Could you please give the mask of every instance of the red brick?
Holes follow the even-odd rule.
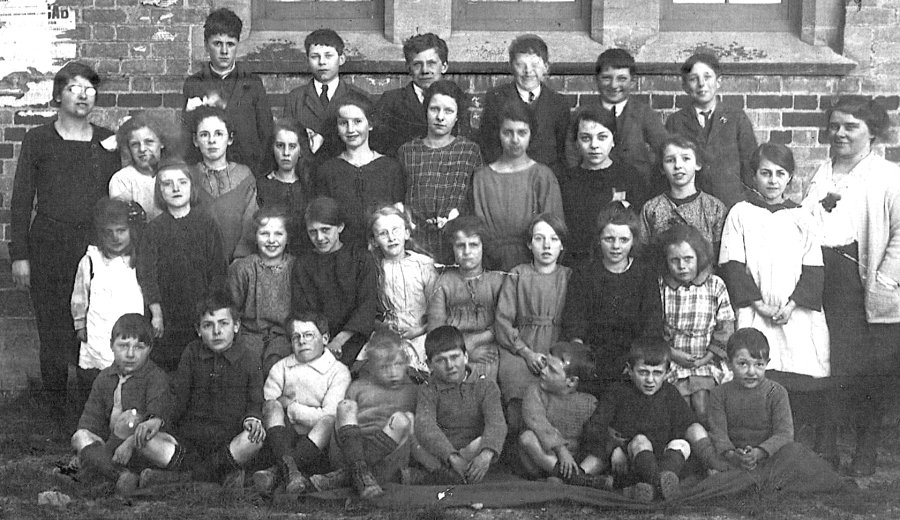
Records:
[[[129,79],[119,74],[111,75],[104,79],[103,83],[101,85],[101,91],[110,92],[128,92],[130,85]]]
[[[769,141],[774,143],[785,144],[790,144],[792,141],[792,133],[790,130],[784,131],[778,131],[774,130],[770,132]]]
[[[650,106],[654,109],[669,109],[674,108],[675,99],[675,95],[665,94],[653,94],[651,97],[651,101]]]
[[[13,152],[14,147],[12,143],[0,143],[0,159],[11,159],[14,157]]]
[[[27,130],[23,127],[7,127],[4,132],[4,140],[9,141],[21,142],[24,138],[24,136]]]
[[[585,93],[579,95],[579,107],[601,104],[601,97],[597,94],[592,94]]]
[[[117,100],[117,106],[122,107],[140,107],[145,108],[154,107],[158,107],[162,105],[162,95],[158,94],[151,94],[119,94]]]
[[[16,111],[14,114],[14,123],[18,125],[34,125],[32,126],[47,124],[55,117],[51,115],[46,116],[34,113],[27,113],[27,111]]]
[[[92,36],[93,41],[111,40],[116,40],[116,30],[115,26],[102,24],[97,24],[92,26],[91,25]]]
[[[744,96],[740,95],[725,95],[721,97],[721,101],[723,105],[735,109],[744,109],[745,103]]]
[[[165,60],[149,59],[127,59],[122,61],[121,69],[124,74],[160,74],[165,73]]]
[[[793,98],[789,95],[749,95],[747,98],[747,108],[752,109],[767,108],[776,109],[791,108],[793,103]]]
[[[150,77],[142,76],[131,78],[131,83],[130,87],[132,92],[136,92],[140,93],[145,92],[153,92],[152,87],[152,80]]]
[[[111,93],[104,93],[102,92],[97,94],[96,101],[96,107],[111,107],[115,106],[116,102],[116,95]]]
[[[90,8],[82,10],[82,21],[85,23],[116,24],[125,22],[127,19],[127,14],[125,11],[118,9],[91,9]]]
[[[797,110],[814,110],[818,108],[819,101],[817,96],[813,95],[795,95],[793,108]]]
[[[818,112],[807,113],[801,112],[785,111],[782,115],[782,123],[783,127],[810,127],[819,128],[823,126],[824,120],[824,115]]]
[[[129,56],[129,47],[127,43],[109,42],[102,43],[85,43],[81,45],[81,56],[100,59],[105,58],[110,58],[117,59]]]
[[[190,59],[190,45],[183,41],[180,42],[177,41],[173,42],[155,42],[150,44],[149,48],[152,56],[156,58],[170,58],[186,60]]]
[[[900,147],[885,147],[885,158],[890,161],[895,163],[900,162]]]

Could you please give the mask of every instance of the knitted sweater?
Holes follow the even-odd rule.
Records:
[[[710,436],[717,451],[721,453],[729,450],[748,446],[761,448],[770,456],[774,455],[780,448],[794,440],[793,420],[787,391],[781,384],[765,379],[752,389],[745,388],[735,380],[713,388],[710,393],[709,410]]]
[[[532,431],[537,437],[543,449],[548,452],[565,445],[573,454],[578,450],[584,425],[589,420],[597,405],[597,399],[592,395],[581,392],[574,392],[566,394],[555,394],[547,392],[541,387],[539,382],[535,382],[526,391],[522,404],[522,416],[527,429]]]

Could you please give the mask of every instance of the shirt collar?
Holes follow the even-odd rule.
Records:
[[[529,98],[529,93],[532,92],[534,93],[534,100],[535,102],[540,98],[542,87],[540,84],[532,91],[528,91],[521,89],[516,83],[515,87],[517,91],[519,96],[523,101],[527,103]]]
[[[214,70],[211,63],[209,64],[209,68],[212,75],[221,79],[226,79],[235,69],[237,64],[235,61],[227,71],[221,72]]]
[[[428,383],[434,385],[436,389],[441,390],[457,387],[461,386],[461,385],[474,383],[477,377],[469,365],[466,365],[466,377],[459,383],[447,383],[438,379],[434,374],[429,378]]]
[[[419,101],[419,102],[424,104],[424,89],[423,89],[415,83],[413,82],[412,84],[414,92]]]
[[[618,103],[613,104],[604,102],[602,104],[605,109],[612,111],[613,107],[615,107],[615,112],[614,112],[616,116],[621,116],[628,102],[628,98]]]
[[[224,357],[228,362],[233,364],[235,362],[241,357],[241,349],[239,344],[240,335],[239,337],[236,333],[233,345],[223,352],[214,352],[205,346],[202,342],[202,340],[199,341],[199,345],[200,349],[199,356],[202,359],[210,359],[217,355]]]
[[[286,363],[286,368],[293,368],[299,366],[308,366],[320,374],[326,374],[337,361],[333,354],[326,348],[322,355],[314,360],[306,363],[299,362],[293,354],[288,357]]]
[[[327,93],[329,100],[333,99],[335,93],[339,82],[339,76],[337,76],[333,79],[324,85],[328,85],[328,91]],[[317,95],[321,95],[323,83],[319,82],[320,81],[313,79],[314,87],[316,91]]]

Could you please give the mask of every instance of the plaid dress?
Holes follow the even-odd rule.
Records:
[[[671,347],[694,356],[702,356],[711,350],[724,359],[724,345],[733,328],[735,318],[724,281],[717,276],[702,272],[690,285],[682,285],[667,276],[659,278],[659,284],[664,314],[666,335]],[[691,369],[672,364],[673,368],[669,380],[673,381],[690,376],[700,376],[721,377],[718,363],[713,362],[703,366]]]
[[[449,212],[455,207],[462,215],[470,213],[466,197],[471,187],[471,179],[474,171],[483,165],[480,149],[477,144],[464,137],[458,136],[449,145],[439,148],[431,148],[425,145],[421,138],[402,144],[398,151],[398,158],[403,166],[407,179],[406,205],[411,212],[415,227],[413,236],[418,244],[429,252],[439,262],[447,262],[450,258],[451,249],[443,244],[440,230],[435,225],[425,221],[439,217],[447,217]]]

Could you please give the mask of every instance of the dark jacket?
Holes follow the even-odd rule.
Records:
[[[320,164],[326,160],[336,156],[344,150],[344,146],[337,132],[337,125],[336,116],[338,103],[342,98],[352,92],[368,97],[365,92],[340,80],[327,107],[322,105],[314,86],[314,82],[310,80],[307,84],[293,89],[286,97],[284,114],[286,118],[291,118],[305,128],[309,129],[323,136],[324,140],[323,144],[315,154],[315,163]]]

